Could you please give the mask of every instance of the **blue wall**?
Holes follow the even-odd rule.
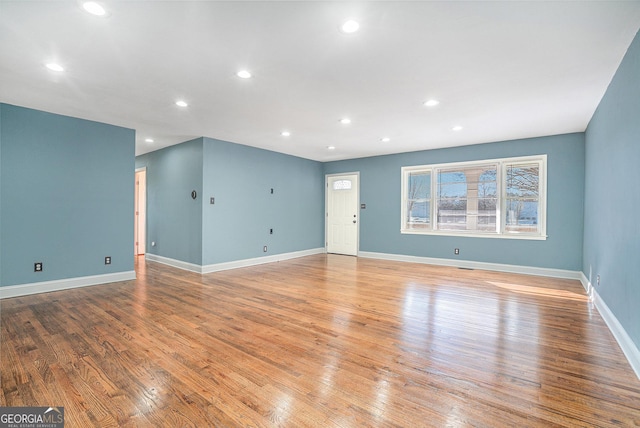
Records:
[[[324,195],[322,163],[269,151],[212,139],[204,138],[205,165],[204,172],[204,188],[205,198],[203,210],[203,261],[204,265],[324,247],[324,223],[323,219]],[[215,205],[209,203],[209,197],[215,197]],[[268,251],[264,253],[263,248],[266,244]]]
[[[391,155],[325,163],[325,174],[360,171],[360,202],[367,204],[360,214],[360,251],[438,258],[454,258],[474,261],[573,270],[580,270],[582,265],[583,198],[584,192],[584,133],[562,135]],[[488,238],[401,234],[401,167],[407,166],[521,156],[548,154],[547,240],[541,241]],[[453,248],[460,248],[460,256],[453,256]]]
[[[617,318],[636,345],[640,349],[640,128],[640,32],[630,46],[586,131],[586,185],[583,271],[596,288],[598,293]],[[596,275],[602,276],[600,286],[596,285]]]
[[[177,260],[202,266],[324,247],[324,193],[322,163],[209,138],[200,138],[141,156],[136,159],[136,167],[147,167],[147,252]],[[192,188],[198,191],[198,201],[193,201],[190,196]],[[215,204],[210,204],[210,197],[215,197]],[[155,248],[150,245],[151,241],[157,242]],[[268,252],[262,252],[266,244]]]
[[[203,174],[203,139],[199,138],[194,140],[143,155],[136,159],[136,168],[147,167],[147,233],[146,252],[198,265],[202,263],[202,210],[203,194],[202,190]],[[192,200],[191,193],[195,189],[198,197]],[[156,246],[151,246],[151,242],[155,242]]]
[[[78,277],[133,271],[133,220],[135,131],[128,129],[0,103],[0,163],[1,259],[0,284],[4,286]],[[34,272],[34,262],[44,262],[44,271],[39,273]],[[104,265],[104,256],[112,256],[112,265]]]

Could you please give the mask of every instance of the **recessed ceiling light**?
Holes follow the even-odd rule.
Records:
[[[389,142],[392,140],[388,137],[385,137],[381,138],[381,141],[387,143],[385,142]]]
[[[288,137],[292,134],[290,132],[285,130],[286,131],[282,131],[281,134],[284,137]]]
[[[54,63],[47,63],[46,66],[48,69],[53,71],[60,72],[64,71],[64,66],[63,68],[60,64]]]
[[[179,100],[175,102],[176,105],[182,107],[187,107],[188,105],[185,101],[181,100]]]
[[[344,22],[341,27],[341,31],[344,33],[349,34],[357,32],[360,26],[358,22],[354,20],[349,20],[345,22]]]
[[[146,137],[145,142],[149,143],[153,143],[155,141],[151,138],[147,138]]]
[[[451,129],[454,131],[460,131],[464,128],[463,127],[458,125],[459,126],[455,126]]]
[[[434,99],[430,99],[425,102],[424,103],[425,106],[429,107],[433,107],[439,104],[439,101]]]
[[[345,125],[346,125],[351,123],[351,119],[347,118],[343,118],[340,120],[340,124],[341,123]]]
[[[82,6],[83,6],[84,10],[93,15],[98,16],[104,16],[106,15],[106,11],[105,9],[102,5],[97,2],[91,1],[86,1],[88,2],[84,2]]]
[[[331,150],[329,151],[335,150],[335,146],[327,146],[327,150]]]
[[[247,70],[241,70],[236,73],[236,75],[239,77],[244,79],[248,79],[252,77],[252,74]]]

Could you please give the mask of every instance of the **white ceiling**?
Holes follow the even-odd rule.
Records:
[[[136,155],[198,137],[204,136],[323,161],[584,131],[628,47],[640,26],[640,1],[484,2],[371,1],[367,2],[317,1],[162,1],[101,1],[110,14],[102,19],[85,13],[79,1],[0,1],[0,102],[8,103],[136,129]],[[338,27],[348,18],[359,20],[361,27],[356,34],[343,34]],[[43,67],[49,61],[58,61],[67,70],[55,73]],[[243,67],[255,76],[245,81],[234,74]],[[422,105],[430,97],[441,101],[434,109]],[[190,104],[182,109],[173,103],[182,98]],[[347,127],[338,121],[346,115],[353,120]],[[279,135],[284,128],[291,132],[290,138]],[[456,124],[464,127],[463,131],[451,131]],[[380,142],[387,135],[391,142]]]

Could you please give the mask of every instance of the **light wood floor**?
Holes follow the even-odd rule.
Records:
[[[138,280],[5,300],[1,301],[1,406],[65,406],[66,427],[113,426],[170,427],[246,426],[327,427],[391,426],[414,427],[640,426],[640,383],[598,313],[590,306],[580,282],[330,255],[317,255],[289,261],[204,275],[190,273],[140,259],[136,266]]]

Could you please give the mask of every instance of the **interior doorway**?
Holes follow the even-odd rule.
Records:
[[[144,255],[146,251],[146,172],[146,168],[140,168],[135,171],[135,187],[134,218],[134,255]]]
[[[359,228],[359,194],[358,173],[330,175],[326,177],[326,205],[327,209],[326,222],[326,249],[328,253],[332,253],[357,256],[358,252]]]

